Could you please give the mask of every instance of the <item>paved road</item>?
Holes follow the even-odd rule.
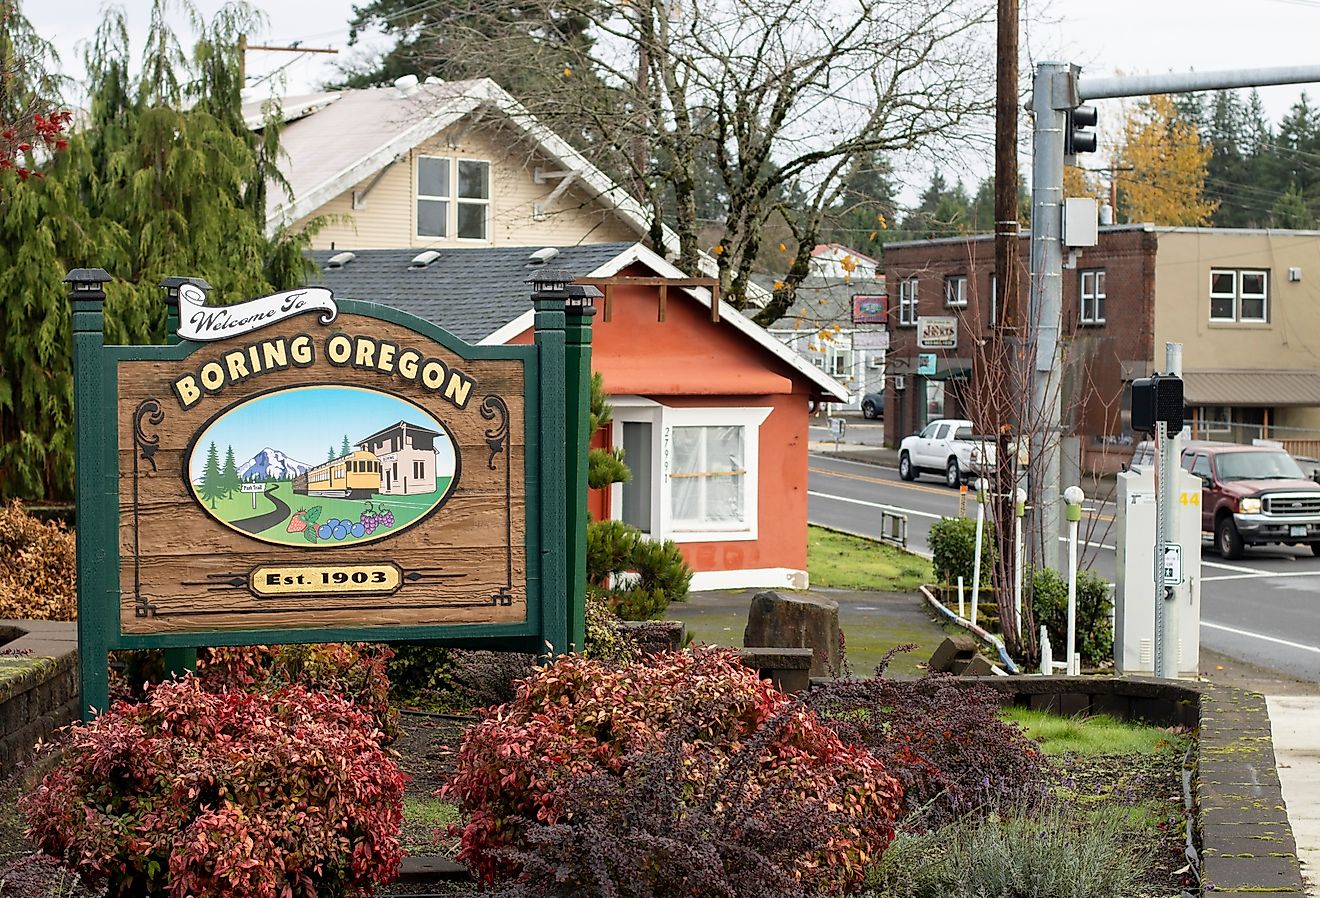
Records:
[[[1283,548],[1248,549],[1244,559],[1225,563],[1207,547],[1202,554],[1202,646],[1265,668],[1320,683],[1320,561],[1307,550]],[[929,555],[928,530],[940,517],[958,514],[959,494],[930,477],[911,483],[901,481],[894,469],[812,454],[809,467],[809,517],[812,522],[867,535],[879,536],[882,508],[898,509],[908,515],[910,549]],[[1083,562],[1112,581],[1115,565],[1112,526],[1113,504],[1088,500],[1081,531],[1086,544],[1081,553]],[[974,499],[969,498],[969,512],[975,514]]]
[[[270,484],[263,495],[275,505],[274,510],[263,514],[242,519],[232,522],[233,526],[254,534],[259,533],[284,521],[290,513],[290,506],[274,494],[279,488],[278,484]]]

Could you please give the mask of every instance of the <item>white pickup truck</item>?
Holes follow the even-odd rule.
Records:
[[[901,440],[899,454],[899,472],[902,479],[910,481],[925,473],[943,474],[947,486],[955,488],[970,478],[992,473],[996,465],[996,447],[992,437],[974,435],[972,421],[963,419],[938,419],[931,422],[920,432]]]

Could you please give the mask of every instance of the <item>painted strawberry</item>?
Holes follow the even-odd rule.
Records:
[[[299,509],[290,520],[287,528],[287,532],[292,533],[297,533],[305,531],[307,527],[307,522],[304,517],[304,511]]]

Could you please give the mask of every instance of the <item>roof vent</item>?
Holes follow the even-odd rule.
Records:
[[[410,262],[408,268],[411,270],[418,270],[425,269],[440,257],[440,252],[435,250],[426,250],[415,256]]]
[[[398,77],[393,83],[401,98],[406,98],[412,96],[418,88],[419,80],[415,74],[409,74]]]
[[[345,251],[334,254],[327,260],[326,267],[327,270],[341,269],[345,267],[356,259],[356,253],[349,251]]]
[[[560,251],[554,247],[546,247],[533,252],[529,255],[527,263],[528,267],[541,266],[545,265],[555,259],[560,255]]]

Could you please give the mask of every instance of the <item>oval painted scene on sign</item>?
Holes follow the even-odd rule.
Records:
[[[434,512],[454,490],[460,471],[459,455],[448,428],[421,407],[391,394],[359,387],[310,385],[280,389],[245,400],[221,412],[201,430],[191,448],[186,467],[190,487],[199,504],[218,522],[263,542],[311,548],[344,548],[384,539],[416,524]]]

